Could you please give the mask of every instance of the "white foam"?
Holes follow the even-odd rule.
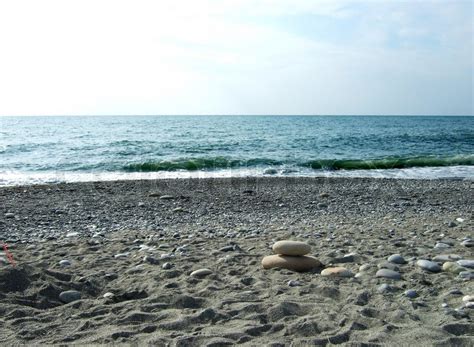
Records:
[[[432,167],[397,169],[355,170],[343,170],[333,171],[315,170],[307,168],[300,168],[293,170],[287,170],[288,168],[280,167],[276,175],[264,175],[265,168],[250,168],[228,169],[213,171],[178,171],[168,172],[164,171],[158,172],[48,172],[24,172],[12,171],[0,172],[0,186],[17,186],[41,184],[51,184],[65,182],[85,182],[129,180],[204,178],[249,177],[275,176],[280,177],[339,177],[417,179],[461,179],[474,180],[474,166],[453,166],[449,167]]]

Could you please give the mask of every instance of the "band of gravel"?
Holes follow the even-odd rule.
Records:
[[[0,188],[0,230],[17,265],[13,267],[0,255],[0,334],[5,344],[128,343],[189,346],[238,344],[259,345],[325,345],[345,343],[379,345],[403,345],[420,344],[444,346],[469,345],[473,335],[471,314],[473,287],[471,274],[473,216],[472,201],[474,182],[465,180],[425,180],[286,178],[220,179],[105,182]],[[355,276],[321,276],[321,269],[305,273],[298,273],[283,269],[262,270],[261,259],[272,252],[271,246],[278,240],[300,240],[312,246],[309,256],[317,258],[328,268],[343,268]]]

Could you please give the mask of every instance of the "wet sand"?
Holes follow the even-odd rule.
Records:
[[[188,346],[258,345],[285,346],[347,344],[352,346],[405,345],[471,346],[473,342],[472,306],[464,297],[474,294],[473,268],[465,267],[460,274],[448,271],[430,272],[415,264],[419,259],[434,260],[441,266],[445,261],[439,255],[456,255],[453,262],[474,259],[472,244],[474,226],[472,204],[474,182],[465,180],[413,180],[318,178],[232,178],[84,183],[0,188],[0,240],[7,242],[16,263],[14,268],[3,255],[0,260],[0,335],[4,344],[86,344],[127,343]],[[348,278],[328,278],[320,275],[320,269],[305,274],[279,269],[263,270],[260,259],[272,253],[271,246],[276,241],[285,239],[305,241],[311,246],[311,254],[327,267],[343,266],[357,276]],[[399,280],[375,277],[379,268],[388,268],[402,275]],[[406,260],[405,264],[387,263],[387,257],[398,253]],[[190,276],[197,269],[209,269],[211,273],[201,277]],[[73,291],[74,301],[65,304],[64,291]],[[412,289],[416,296],[405,294]]]

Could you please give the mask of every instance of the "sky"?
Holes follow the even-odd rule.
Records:
[[[217,0],[175,0],[171,1],[123,0],[0,0],[0,115],[129,115],[190,114],[328,114],[473,115],[473,0],[468,0]]]

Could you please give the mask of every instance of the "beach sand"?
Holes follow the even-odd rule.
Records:
[[[16,264],[12,266],[5,255],[0,258],[0,335],[2,344],[87,344],[126,343],[180,346],[221,346],[239,344],[251,346],[293,346],[346,344],[352,346],[395,345],[472,346],[474,340],[473,309],[462,297],[474,294],[473,269],[465,268],[461,275],[447,271],[429,272],[416,265],[418,259],[430,260],[441,255],[454,254],[453,260],[473,260],[473,203],[474,182],[466,180],[416,180],[270,177],[266,178],[192,179],[82,183],[0,188],[0,240],[6,242]],[[358,276],[347,278],[322,277],[319,271],[300,273],[279,269],[264,270],[261,266],[262,257],[272,254],[273,242],[286,239],[303,241],[311,245],[311,254],[327,267],[343,266]],[[399,280],[375,277],[379,268],[390,268],[402,275]],[[60,300],[60,293],[71,290],[79,292],[80,298],[67,304]],[[407,264],[387,264],[387,257],[399,253]],[[209,269],[211,273],[200,277],[190,276],[197,269]]]

